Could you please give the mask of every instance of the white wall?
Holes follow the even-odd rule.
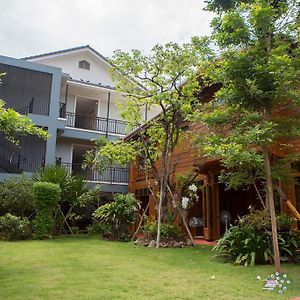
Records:
[[[57,140],[56,147],[56,157],[60,157],[62,163],[71,163],[72,161],[72,143],[64,140],[64,141]]]
[[[42,64],[49,65],[62,68],[62,71],[69,74],[73,79],[87,81],[98,84],[100,83],[104,85],[115,86],[113,82],[110,77],[109,70],[109,66],[105,63],[95,58],[96,57],[87,50],[84,50],[79,52],[66,54],[62,56],[57,56],[50,58],[41,58],[35,61]],[[90,70],[86,70],[78,67],[78,64],[80,60],[85,60],[90,63]]]

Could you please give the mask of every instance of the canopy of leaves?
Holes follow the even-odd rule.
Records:
[[[275,144],[283,154],[288,148],[287,138],[300,137],[300,119],[296,109],[300,101],[300,54],[298,45],[299,41],[299,2],[294,0],[282,1],[253,0],[249,1],[223,1],[213,0],[208,2],[207,9],[217,12],[217,16],[212,23],[213,27],[213,40],[218,46],[215,56],[211,54],[201,65],[201,74],[204,81],[211,83],[222,83],[222,87],[216,94],[214,103],[204,105],[197,111],[195,120],[204,122],[209,129],[204,136],[202,132],[196,139],[204,155],[222,158],[224,169],[221,180],[227,182],[229,187],[237,188],[242,185],[248,185],[255,180],[261,180],[265,178],[262,154],[260,152],[261,147],[266,147],[270,150]],[[296,156],[287,158],[283,161],[280,157],[274,156],[272,167],[273,180],[284,178],[287,173],[289,160],[294,160]],[[290,106],[289,115],[275,112]]]

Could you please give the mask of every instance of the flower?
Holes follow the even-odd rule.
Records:
[[[191,191],[195,192],[196,194],[197,190],[197,186],[195,184],[191,184],[193,185],[190,185],[188,189]]]
[[[287,278],[287,275],[285,274],[282,275],[284,276],[282,277]]]
[[[275,275],[278,276],[279,276],[279,272],[276,272]]]
[[[283,290],[286,291],[287,289],[287,287],[283,287]]]
[[[276,279],[277,280],[279,280],[281,278],[277,276]]]
[[[275,277],[274,274],[271,274],[271,278],[274,278]]]
[[[213,275],[208,278],[214,280],[215,279],[215,275]]]
[[[280,289],[282,286],[282,284],[279,284]]]
[[[182,197],[182,207],[183,209],[187,209],[188,207],[188,206],[190,199],[186,197]]]
[[[256,276],[257,281],[258,280],[261,280],[261,276]]]
[[[279,290],[278,293],[282,294],[283,291],[281,290]]]
[[[290,284],[291,283],[290,280],[287,280],[287,284]]]
[[[280,283],[284,283],[284,280],[280,280]]]

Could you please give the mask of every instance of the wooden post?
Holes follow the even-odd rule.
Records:
[[[110,91],[108,94],[107,112],[107,116],[106,131],[106,137],[108,137],[108,130],[109,122],[110,106]]]

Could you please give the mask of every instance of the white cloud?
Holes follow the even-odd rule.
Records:
[[[104,55],[110,56],[115,49],[129,50],[133,48],[148,51],[157,43],[165,43],[169,41],[182,42],[188,41],[192,35],[206,35],[210,33],[209,25],[213,14],[202,10],[205,5],[203,0],[104,0],[53,0],[49,1],[31,0],[12,0],[3,2],[1,6],[0,19],[1,33],[0,31],[1,54],[16,57],[20,57],[82,45],[89,44]]]

